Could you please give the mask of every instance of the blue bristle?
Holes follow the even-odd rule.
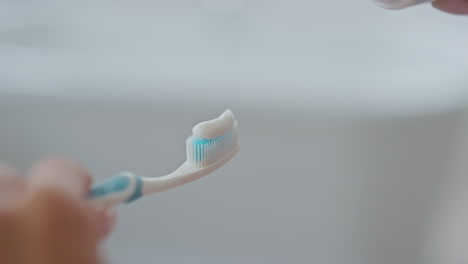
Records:
[[[203,160],[203,154],[201,150],[203,150],[205,146],[209,145],[210,144],[217,144],[223,136],[218,137],[213,139],[204,139],[196,137],[193,138],[193,147],[196,152],[195,154],[195,158],[196,162],[199,162]]]
[[[237,131],[235,126],[233,129],[222,135],[218,137],[211,139],[206,139],[193,136],[195,135],[190,136],[187,140],[187,161],[193,166],[200,167],[207,166],[215,162],[220,158],[222,158],[224,154],[232,148],[233,148],[237,141]]]

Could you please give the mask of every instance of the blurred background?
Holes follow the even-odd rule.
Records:
[[[467,136],[468,74],[468,21],[466,17],[451,15],[434,10],[429,4],[398,11],[382,10],[369,1],[259,0],[72,1],[0,0],[0,158],[24,169],[44,154],[60,152],[81,160],[99,181],[124,169],[148,176],[166,175],[185,160],[185,139],[198,122],[216,117],[227,108],[231,108],[239,119],[242,145],[238,157],[210,176],[185,186],[144,199],[129,206],[118,206],[119,223],[104,247],[110,263],[250,263],[254,264],[301,263],[457,264],[468,262],[468,144]]]

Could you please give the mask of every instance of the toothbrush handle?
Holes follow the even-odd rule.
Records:
[[[139,198],[143,195],[142,192],[143,181],[141,177],[132,173],[128,172],[122,172],[113,177],[102,182],[94,185],[88,194],[88,198],[94,203],[100,204],[109,207],[115,205],[119,203],[128,203],[133,201]]]

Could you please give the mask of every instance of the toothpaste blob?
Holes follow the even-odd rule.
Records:
[[[225,134],[231,130],[234,124],[234,116],[231,110],[227,109],[222,115],[217,118],[197,124],[192,130],[193,135],[198,138],[205,139],[212,139],[216,138]]]

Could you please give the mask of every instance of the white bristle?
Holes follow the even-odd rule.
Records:
[[[186,150],[187,160],[189,164],[195,167],[203,167],[208,166],[214,163],[223,157],[228,153],[234,150],[238,143],[238,132],[237,121],[231,130],[223,135],[213,139],[209,140],[200,139],[193,136],[193,135],[188,138],[186,142]]]

